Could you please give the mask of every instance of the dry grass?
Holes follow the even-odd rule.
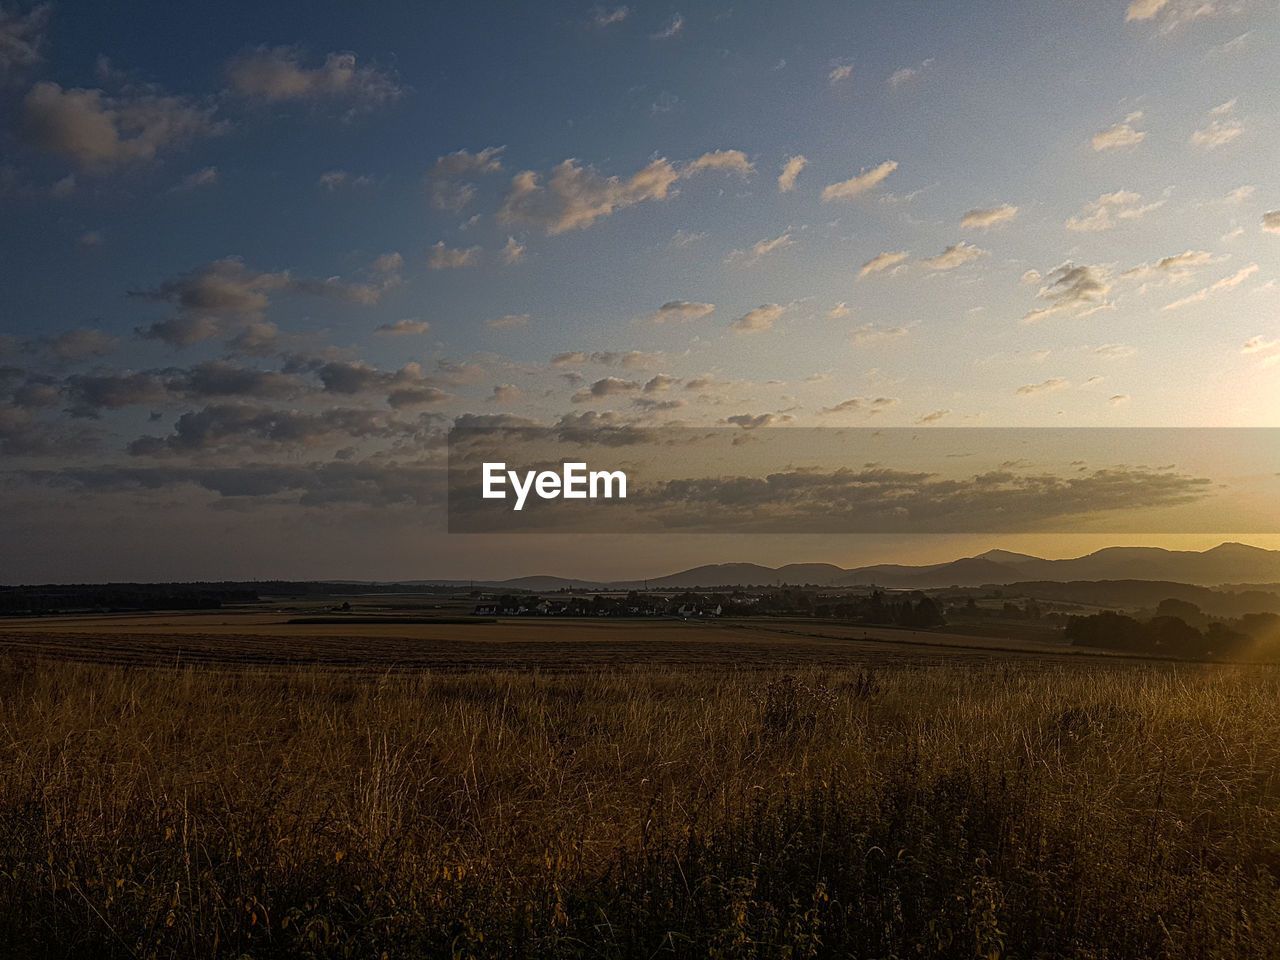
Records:
[[[636,667],[565,675],[496,671],[373,676],[307,669],[266,672],[95,665],[11,657],[0,661],[0,953],[12,957],[919,957],[1269,957],[1280,940],[1280,673],[1267,669],[1086,662],[1045,665],[1034,660],[793,671]]]

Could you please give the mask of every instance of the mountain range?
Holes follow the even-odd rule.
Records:
[[[603,582],[547,576],[529,576],[500,581],[476,582],[476,586],[488,589],[515,589],[542,592],[558,590],[681,589],[783,584],[831,587],[875,586],[894,588],[927,588],[996,585],[1027,581],[1159,580],[1204,585],[1280,582],[1280,550],[1269,550],[1230,541],[1205,551],[1174,551],[1153,547],[1108,547],[1078,558],[1048,559],[998,549],[944,563],[918,566],[889,564],[844,568],[828,563],[794,563],[775,568],[751,563],[710,564],[647,580]]]

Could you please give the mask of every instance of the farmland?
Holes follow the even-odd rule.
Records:
[[[462,623],[288,624],[306,610],[280,608],[11,621],[0,625],[0,955],[11,957],[1268,957],[1280,935],[1280,674],[1273,667],[1149,661],[1076,651],[1059,643],[782,620],[729,622],[535,620]]]

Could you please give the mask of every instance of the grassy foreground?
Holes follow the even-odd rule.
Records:
[[[0,955],[8,957],[1113,957],[1275,957],[1280,929],[1280,673],[1264,668],[1002,664],[796,674],[644,669],[571,676],[489,673],[370,678],[335,672],[227,672],[0,661]]]

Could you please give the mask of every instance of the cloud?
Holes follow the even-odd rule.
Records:
[[[677,182],[705,170],[731,171],[745,176],[755,169],[739,150],[720,150],[705,154],[680,169],[664,158],[655,159],[629,178],[604,177],[592,168],[582,166],[571,157],[555,167],[545,185],[536,171],[522,171],[513,177],[510,188],[498,212],[498,220],[507,223],[526,223],[543,227],[552,235],[591,226],[599,219],[643,202],[665,200]]]
[[[733,250],[726,259],[726,263],[735,263],[745,265],[753,265],[768,254],[792,245],[794,242],[790,233],[786,233],[771,240],[762,240],[757,242],[748,250]]]
[[[119,340],[98,330],[89,328],[78,328],[61,333],[52,339],[50,343],[54,355],[61,360],[72,361],[108,355],[118,347]]]
[[[1101,195],[1098,199],[1087,204],[1082,214],[1071,218],[1066,223],[1066,229],[1079,232],[1093,232],[1111,229],[1118,225],[1119,221],[1137,219],[1163,205],[1163,200],[1146,205],[1140,205],[1141,195],[1132,191],[1121,190]]]
[[[933,257],[920,260],[921,264],[933,270],[951,270],[973,261],[984,255],[987,251],[962,241],[948,247],[941,253]]]
[[[238,258],[225,258],[165,281],[155,289],[129,292],[131,297],[174,304],[178,309],[178,316],[137,331],[145,339],[157,339],[174,346],[184,346],[237,333],[242,334],[241,346],[251,348],[268,346],[275,337],[275,327],[261,320],[273,294],[279,292],[300,293],[360,304],[376,303],[384,291],[398,282],[399,254],[391,254],[378,258],[373,267],[375,283],[346,284],[335,278],[317,280],[293,277],[288,271],[271,273],[252,270]]]
[[[1122,359],[1133,355],[1135,351],[1133,348],[1124,344],[1115,343],[1111,344],[1105,344],[1094,349],[1092,353],[1104,359]]]
[[[1236,100],[1232,99],[1210,110],[1211,121],[1207,127],[1194,131],[1189,141],[1192,145],[1206,149],[1214,149],[1232,142],[1242,135],[1244,129],[1235,115]]]
[[[628,501],[651,521],[684,531],[918,533],[1076,529],[1080,518],[1104,517],[1109,511],[1123,517],[1141,509],[1196,503],[1211,494],[1211,480],[1144,468],[1121,468],[1057,475],[1053,473],[1028,474],[1005,470],[956,477],[870,465],[862,469],[785,469],[762,476],[708,476],[640,483],[628,491]]]
[[[362,461],[325,461],[291,464],[252,464],[232,467],[182,466],[109,466],[65,469],[54,471],[25,471],[26,479],[42,485],[92,493],[123,491],[154,491],[190,485],[230,500],[269,498],[275,503],[287,496],[296,506],[323,507],[349,503],[367,507],[386,507],[400,504],[439,506],[446,488],[440,467],[396,463],[374,458]]]
[[[317,186],[328,192],[333,192],[343,187],[360,188],[372,186],[375,182],[373,178],[367,175],[354,176],[345,170],[335,169],[324,173],[317,179]]]
[[[1204,251],[1188,250],[1181,253],[1165,257],[1152,264],[1143,264],[1125,271],[1121,276],[1128,277],[1145,277],[1155,274],[1164,274],[1174,281],[1188,277],[1195,268],[1213,262],[1213,255]]]
[[[502,171],[501,155],[506,147],[499,146],[485,148],[475,153],[462,149],[438,158],[426,175],[426,179],[429,184],[432,205],[438,209],[453,212],[461,211],[476,195],[476,185],[458,179],[469,175],[497,173]]]
[[[622,22],[627,19],[630,13],[629,7],[620,6],[615,8],[609,9],[598,7],[592,11],[592,21],[596,27],[602,28]]]
[[[44,3],[33,7],[25,13],[7,10],[0,5],[0,81],[6,79],[8,75],[39,63],[42,59],[40,51],[44,38],[43,33],[52,4]]]
[[[905,327],[887,328],[869,322],[854,330],[850,337],[850,344],[857,346],[866,346],[900,339],[909,335],[909,331]]]
[[[726,418],[726,423],[739,427],[745,430],[751,430],[769,426],[790,420],[792,418],[770,413],[756,415],[746,414],[733,415]]]
[[[1031,395],[1052,392],[1060,390],[1070,386],[1070,382],[1063,378],[1052,378],[1037,384],[1030,384],[1019,387],[1016,392],[1019,395]]]
[[[1275,210],[1264,213],[1261,218],[1261,227],[1264,232],[1280,234],[1280,210]]]
[[[641,386],[638,382],[610,376],[595,381],[587,387],[575,393],[571,398],[572,403],[582,403],[590,401],[633,392],[640,390]]]
[[[657,374],[645,383],[642,390],[647,393],[663,392],[680,383],[680,379],[666,374]]]
[[[220,179],[217,168],[213,166],[208,166],[189,174],[171,189],[174,193],[190,192],[199,189],[216,185]]]
[[[500,384],[494,386],[491,396],[487,398],[487,402],[508,404],[518,402],[522,395],[520,390],[514,384]]]
[[[1280,345],[1280,340],[1267,338],[1261,335],[1257,335],[1246,341],[1240,352],[1245,355],[1267,353],[1273,350]]]
[[[400,97],[404,91],[391,77],[373,67],[358,67],[355,54],[338,52],[328,54],[320,67],[302,66],[302,53],[295,48],[261,46],[237,56],[226,68],[233,89],[243,96],[269,103],[296,101],[340,100],[352,103],[366,109],[382,105]]]
[[[859,271],[860,278],[876,273],[882,272],[904,262],[910,257],[910,253],[905,251],[897,251],[895,252],[882,252],[863,264]]]
[[[1126,11],[1126,22],[1149,20],[1153,18],[1168,4],[1169,0],[1132,0]]]
[[[1092,139],[1092,145],[1094,150],[1099,152],[1112,149],[1118,149],[1135,145],[1145,139],[1146,132],[1135,130],[1132,125],[1142,119],[1143,114],[1140,110],[1128,115],[1123,122],[1112,126],[1108,129],[1097,134]]]
[[[213,121],[213,108],[202,106],[190,99],[145,91],[112,97],[97,89],[63,88],[56,83],[44,81],[35,84],[25,97],[23,108],[23,135],[30,144],[42,150],[68,158],[87,170],[100,172],[130,163],[151,161],[164,149],[225,131],[225,126]]]
[[[394,336],[417,335],[423,334],[429,331],[431,325],[427,322],[413,319],[402,319],[391,323],[383,324],[374,329],[374,334],[381,336]]]
[[[744,153],[739,150],[718,150],[706,153],[691,163],[684,171],[683,176],[690,176],[703,170],[709,170],[735,173],[744,178],[754,173],[755,168],[753,164],[748,161]]]
[[[822,201],[828,201],[853,198],[873,188],[882,182],[899,167],[898,161],[889,160],[868,171],[865,171],[847,180],[825,186],[821,196]]]
[[[1227,194],[1225,198],[1226,202],[1232,204],[1240,204],[1252,198],[1256,192],[1256,186],[1252,185],[1243,185],[1234,189]]]
[[[520,243],[512,236],[508,236],[506,243],[500,252],[502,262],[507,265],[514,265],[524,261],[526,250],[526,246]]]
[[[428,265],[430,269],[435,270],[468,268],[478,265],[482,251],[478,245],[468,248],[448,248],[443,240],[432,246]]]
[[[330,443],[342,437],[383,439],[411,435],[419,431],[420,425],[399,420],[394,416],[380,411],[354,408],[332,408],[314,413],[237,403],[210,404],[200,410],[182,414],[176,421],[173,433],[166,437],[143,436],[129,444],[128,451],[132,456],[154,456],[177,453],[198,453],[215,449],[249,446],[261,450],[276,448],[314,447]]]
[[[590,168],[579,166],[572,158],[556,166],[546,187],[541,186],[538,175],[530,170],[520,173],[513,178],[511,189],[497,216],[504,222],[523,222],[544,226],[550,235],[588,227],[598,219],[647,200],[663,200],[680,177],[674,166],[664,159],[657,159],[625,181],[616,177],[603,177]]]
[[[677,300],[664,303],[653,317],[654,323],[681,322],[697,320],[708,315],[715,310],[715,304],[691,301]]]
[[[1219,280],[1213,284],[1177,301],[1168,304],[1162,307],[1162,311],[1174,310],[1194,303],[1206,300],[1210,294],[1236,287],[1258,271],[1259,266],[1255,263],[1242,268],[1235,273]]]
[[[650,368],[665,358],[662,354],[632,350],[623,352],[611,351],[599,351],[588,353],[581,351],[573,351],[558,354],[552,357],[551,364],[556,367],[589,364],[637,369]]]
[[[841,402],[832,407],[823,409],[820,413],[824,415],[854,412],[864,412],[869,415],[873,415],[898,405],[900,401],[896,398],[886,397],[869,398],[863,397],[854,397]]]
[[[554,436],[564,442],[601,445],[616,447],[652,443],[661,438],[658,431],[642,427],[625,419],[622,415],[614,411],[599,412],[588,411],[580,413],[569,413],[560,417],[553,429]]]
[[[976,228],[985,229],[1003,223],[1009,222],[1015,218],[1019,210],[1017,206],[1006,203],[994,207],[972,209],[965,213],[961,222],[961,229]]]
[[[682,34],[684,25],[684,18],[678,12],[668,21],[667,25],[655,33],[650,36],[655,40],[665,40],[677,38]]]
[[[1083,316],[1109,305],[1104,297],[1110,292],[1112,284],[1106,270],[1100,267],[1084,265],[1076,266],[1068,262],[1050,272],[1037,293],[1038,298],[1049,301],[1049,306],[1031,310],[1023,316],[1021,323],[1033,323],[1056,315]]]
[[[846,80],[851,76],[853,68],[851,64],[838,64],[830,70],[828,77],[828,82],[834,86]]]
[[[439,157],[428,172],[429,176],[437,178],[450,178],[473,174],[497,173],[502,171],[501,154],[505,151],[505,146],[487,147],[475,153],[462,149]]]
[[[785,308],[775,303],[771,303],[757,307],[731,322],[729,326],[738,333],[753,333],[771,330],[775,321],[783,314]]]
[[[527,326],[530,320],[530,314],[508,314],[486,321],[486,326],[491,329],[512,329]]]
[[[825,315],[827,319],[837,320],[850,315],[851,311],[847,305],[847,303],[842,301],[827,311]]]
[[[952,412],[947,409],[939,409],[916,418],[915,422],[919,424],[926,424],[938,422]]]
[[[74,417],[96,418],[102,409],[116,409],[129,406],[163,404],[172,398],[168,379],[162,372],[146,371],[114,374],[98,374],[74,375],[66,379],[63,386],[66,395],[71,404],[70,411]]]
[[[796,155],[791,157],[786,161],[778,178],[779,192],[793,192],[798,177],[808,163],[807,159],[802,155]]]

